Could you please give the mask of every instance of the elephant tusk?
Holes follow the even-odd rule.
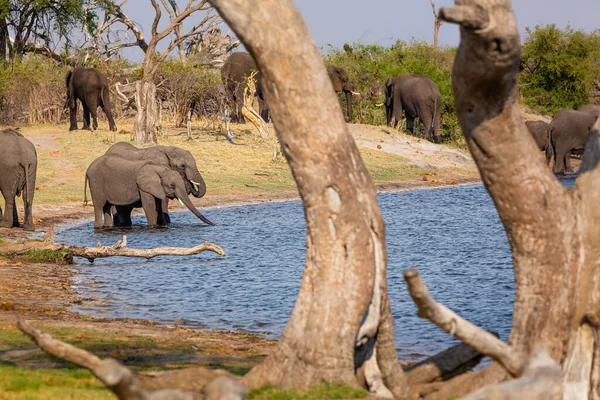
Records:
[[[197,186],[200,186],[200,184],[194,181],[191,180],[189,181]]]
[[[352,94],[358,96],[362,95],[358,92],[355,92],[351,91]]]
[[[186,207],[185,206],[185,205],[182,201],[181,199],[177,198],[177,199],[181,205],[182,206]]]

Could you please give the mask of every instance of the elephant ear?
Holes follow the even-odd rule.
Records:
[[[391,87],[393,85],[394,79],[393,77],[389,77],[386,82],[386,87]]]
[[[150,166],[146,166],[139,171],[137,177],[137,182],[138,188],[142,191],[150,194],[156,198],[163,200],[166,198],[165,192],[162,184],[160,176],[156,170]]]

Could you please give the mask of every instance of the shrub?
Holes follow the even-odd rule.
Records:
[[[520,81],[520,86],[522,101],[534,112],[550,115],[563,108],[577,108],[592,101],[591,95],[594,90],[594,79],[600,79],[600,30],[589,34],[568,27],[562,30],[553,25],[537,26],[533,29],[527,28],[522,54]]]

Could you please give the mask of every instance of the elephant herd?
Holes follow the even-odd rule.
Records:
[[[169,225],[170,221],[168,210],[168,201],[176,199],[207,225],[215,225],[194,207],[188,195],[200,198],[206,194],[206,184],[198,169],[195,159],[189,151],[172,146],[156,146],[145,149],[139,149],[128,143],[120,142],[110,147],[105,154],[93,161],[86,172],[84,188],[84,203],[87,203],[87,189],[88,181],[94,207],[95,217],[94,228],[126,227],[131,226],[131,214],[133,209],[141,207],[146,215],[148,225],[152,227]],[[13,129],[0,130],[0,189],[5,201],[4,213],[0,207],[0,226],[5,228],[20,227],[15,199],[21,195],[24,203],[24,222],[22,226],[25,230],[34,230],[32,207],[35,189],[37,168],[37,154],[34,145],[18,131]]]
[[[385,93],[386,121],[389,126],[394,126],[406,116],[407,130],[410,134],[415,134],[414,123],[417,118],[425,127],[427,140],[441,142],[440,129],[442,98],[439,87],[427,77],[413,74],[402,74],[397,77],[391,77],[386,81],[384,89]],[[244,119],[242,114],[243,98],[246,81],[253,73],[257,84],[256,96],[259,102],[259,113],[266,122],[269,117],[267,101],[264,97],[263,78],[257,70],[256,63],[250,54],[242,52],[235,52],[225,62],[221,70],[221,77],[230,101],[234,107],[232,121],[243,123]],[[352,91],[348,74],[345,69],[332,65],[327,65],[327,69],[334,91],[338,94],[344,93],[346,99],[347,109],[346,120],[351,122],[353,115],[353,95],[358,94]]]
[[[577,154],[582,154],[594,124],[600,115],[600,106],[590,104],[584,106],[577,110],[569,109],[563,109],[557,112],[552,121],[548,123],[541,121],[528,121],[526,124],[540,151],[544,151],[546,155],[546,160],[548,164],[552,164],[553,172],[557,174],[565,174],[572,171],[570,160],[572,155]]]

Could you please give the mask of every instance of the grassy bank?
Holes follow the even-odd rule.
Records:
[[[272,161],[274,142],[261,140],[250,125],[236,125],[234,130],[235,144],[228,143],[223,134],[216,134],[212,132],[194,131],[194,140],[188,141],[183,129],[168,128],[168,136],[159,137],[160,144],[179,146],[192,152],[207,183],[208,195],[241,195],[262,192],[294,191],[296,187],[287,164],[281,153],[276,162]],[[21,131],[24,135],[35,143],[38,154],[38,176],[35,201],[37,205],[44,204],[82,203],[84,195],[83,191],[85,172],[91,162],[106,151],[114,143],[107,140],[108,132],[101,130],[95,135],[87,131],[68,132],[67,125],[24,126]],[[385,152],[361,148],[361,154],[373,178],[376,183],[400,182],[417,179],[424,173],[431,171],[417,166],[402,157]],[[132,124],[128,121],[119,123],[120,132],[116,136],[117,141],[127,141],[131,140]],[[101,121],[101,128],[106,124]]]

